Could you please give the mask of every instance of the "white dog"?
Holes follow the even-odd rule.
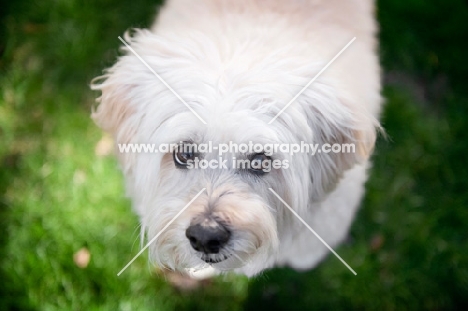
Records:
[[[275,194],[279,196],[333,248],[344,239],[363,196],[369,157],[375,143],[381,99],[372,0],[174,0],[170,0],[162,9],[156,22],[150,30],[136,30],[124,37],[134,51],[127,47],[115,65],[92,83],[92,89],[103,91],[93,118],[100,127],[111,133],[117,143],[181,144],[181,148],[165,153],[119,153],[118,157],[126,180],[126,187],[148,240],[160,234],[150,247],[150,256],[158,265],[179,271],[191,271],[208,267],[217,271],[233,271],[251,276],[267,268],[286,265],[298,269],[310,269],[322,260],[329,249],[311,233]],[[324,153],[309,154],[228,152],[222,159],[234,158],[260,163],[278,159],[289,166],[270,170],[241,168],[231,165],[227,168],[188,169],[188,162],[198,159],[218,159],[217,152],[188,152],[181,149],[184,144],[201,144],[210,142],[214,145],[228,142],[266,144],[278,143],[355,144],[355,153]],[[309,86],[282,112],[278,114],[354,36],[355,41]],[[200,191],[201,193],[179,216],[174,218]],[[167,84],[158,79],[155,71]]]

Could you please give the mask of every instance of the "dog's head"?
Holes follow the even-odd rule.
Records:
[[[292,50],[273,53],[260,57],[248,49],[235,50],[229,57],[203,35],[182,42],[160,37],[145,31],[139,31],[133,38],[127,37],[136,53],[182,98],[192,111],[134,55],[129,51],[102,77],[93,83],[93,88],[103,91],[93,117],[99,126],[112,133],[117,143],[150,144],[157,146],[173,144],[177,146],[166,152],[117,153],[126,179],[127,189],[149,240],[155,239],[150,248],[151,257],[160,265],[179,270],[210,265],[220,270],[236,270],[252,275],[273,264],[283,236],[294,234],[292,215],[270,189],[274,190],[287,204],[301,214],[314,202],[322,200],[336,185],[344,171],[367,159],[374,143],[376,121],[351,98],[338,90],[332,75],[318,80],[300,95],[275,121],[270,122],[281,110],[321,68],[322,64],[309,65],[310,60],[288,56]],[[287,144],[304,142],[318,144],[356,144],[355,153],[290,153],[279,150],[272,152],[258,149],[251,153],[233,148],[221,155],[218,150],[184,150],[185,145],[209,145],[230,144]],[[196,159],[219,164],[209,167],[188,167]],[[250,165],[240,166],[239,161],[246,163],[261,163],[260,168]]]

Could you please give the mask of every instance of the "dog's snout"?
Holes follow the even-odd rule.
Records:
[[[218,223],[213,226],[202,226],[201,224],[197,224],[189,226],[186,231],[186,236],[189,240],[192,247],[197,251],[203,252],[206,254],[217,254],[222,247],[227,243],[229,239],[231,234],[229,230],[225,227]]]

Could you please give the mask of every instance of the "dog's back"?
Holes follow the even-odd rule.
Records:
[[[340,67],[338,80],[342,80],[343,92],[361,94],[359,100],[374,116],[378,116],[380,111],[380,77],[376,37],[377,28],[374,16],[374,0],[294,0],[290,1],[278,0],[202,0],[198,1],[186,0],[171,0],[163,7],[152,28],[155,33],[166,36],[191,36],[198,32],[210,37],[215,42],[219,42],[228,58],[230,48],[234,49],[249,42],[258,42],[258,46],[249,53],[252,60],[263,59],[270,54],[291,46],[291,57],[304,57],[310,62],[330,60],[351,37],[357,38],[352,49],[347,52],[347,60],[337,60],[340,64],[333,67]],[[334,68],[324,73],[324,77],[334,74]],[[376,92],[369,92],[370,88]]]

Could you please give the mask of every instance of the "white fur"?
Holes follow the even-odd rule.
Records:
[[[327,253],[325,246],[308,231],[268,189],[272,188],[301,215],[322,238],[334,248],[346,235],[364,191],[367,162],[374,145],[380,107],[380,84],[372,0],[285,1],[281,0],[172,0],[165,5],[151,30],[136,29],[124,37],[134,50],[209,124],[204,124],[190,111],[126,48],[116,64],[92,83],[92,89],[101,90],[100,104],[92,116],[100,127],[112,133],[117,143],[174,143],[185,141],[223,143],[227,142],[292,143],[301,141],[319,143],[354,143],[359,147],[356,154],[274,155],[289,160],[290,168],[272,172],[260,178],[237,173],[233,170],[177,170],[170,155],[156,154],[118,154],[126,180],[127,190],[149,240],[155,235],[203,188],[208,188],[150,247],[151,258],[159,264],[176,270],[195,269],[206,267],[185,236],[185,230],[193,218],[210,208],[218,217],[229,220],[232,237],[225,252],[236,254],[213,267],[219,271],[231,270],[251,276],[274,265],[288,265],[298,269],[313,268]],[[273,124],[267,124],[353,36],[358,38]],[[230,194],[218,197],[227,190]]]

